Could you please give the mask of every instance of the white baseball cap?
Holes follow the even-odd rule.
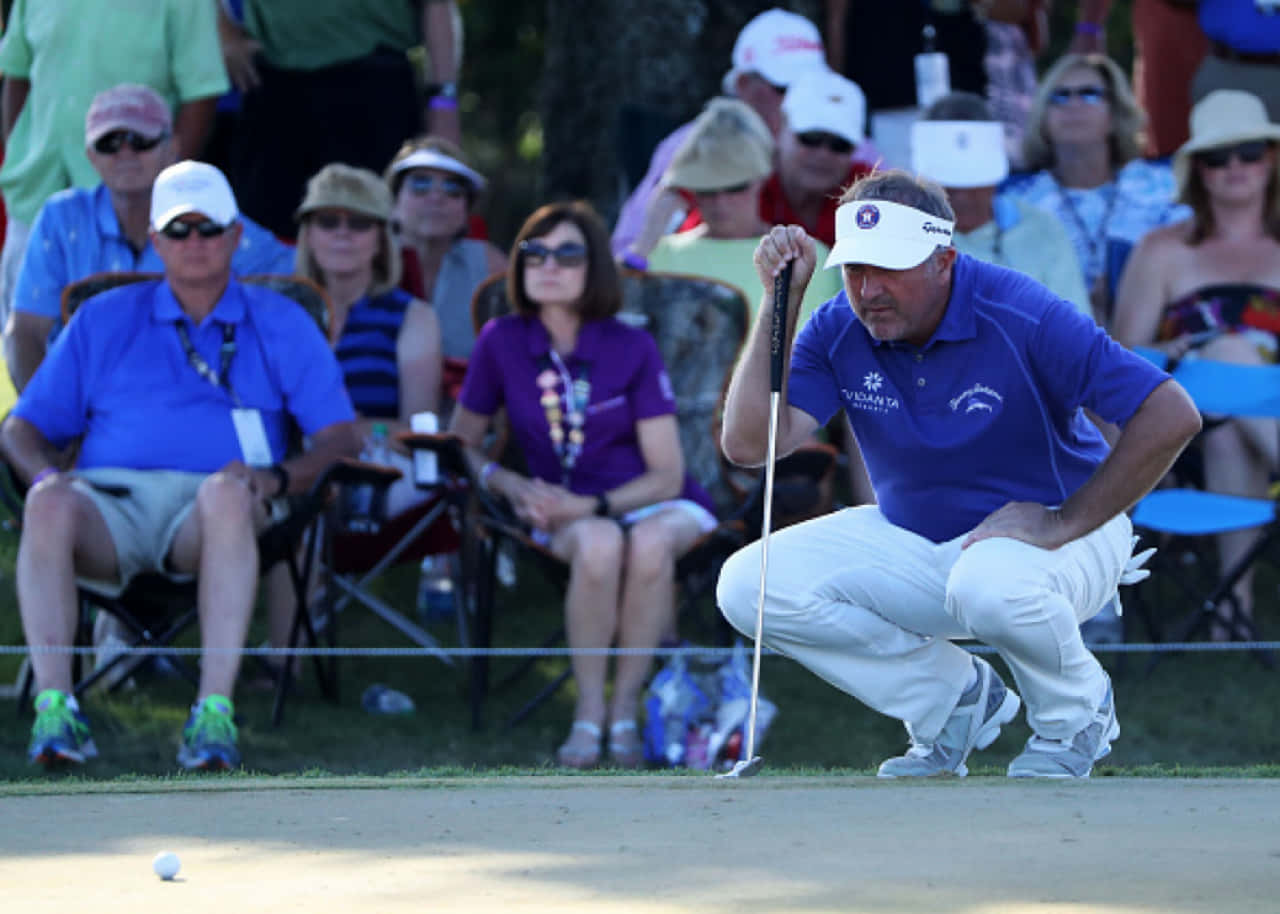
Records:
[[[756,16],[743,27],[735,42],[732,55],[732,68],[722,79],[724,94],[735,95],[734,85],[742,73],[756,73],[772,85],[787,89],[800,74],[810,70],[826,68],[824,45],[818,29],[813,23],[800,15],[774,7]]]
[[[824,67],[801,75],[788,89],[782,103],[782,108],[789,129],[797,134],[813,131],[821,131],[841,137],[856,145],[865,141],[864,128],[866,105],[864,93],[857,84]]]
[[[159,232],[173,220],[189,213],[198,213],[221,225],[230,225],[238,217],[238,207],[232,190],[225,176],[218,168],[206,163],[186,160],[167,167],[157,176],[152,189],[150,212],[151,228]]]
[[[957,188],[991,187],[999,184],[1009,174],[1009,165],[1004,143],[1003,124],[987,121],[924,121],[914,122],[911,132],[912,170],[946,187]]]
[[[940,245],[951,245],[954,222],[896,202],[862,199],[843,203],[836,211],[836,240],[823,267],[828,268],[848,263],[867,264],[891,270],[905,270],[920,265]]]

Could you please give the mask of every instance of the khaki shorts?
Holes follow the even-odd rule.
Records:
[[[118,596],[136,575],[157,571],[177,582],[192,581],[193,575],[179,574],[168,567],[166,559],[179,529],[193,508],[197,490],[209,474],[161,470],[144,471],[112,468],[96,468],[77,472],[72,486],[91,500],[106,524],[116,553],[118,575],[115,580],[77,578],[80,585],[107,596]]]

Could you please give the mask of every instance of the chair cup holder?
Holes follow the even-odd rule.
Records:
[[[387,518],[387,502],[388,486],[384,483],[360,482],[347,484],[339,501],[335,521],[337,530],[344,533],[375,534],[379,532]]]

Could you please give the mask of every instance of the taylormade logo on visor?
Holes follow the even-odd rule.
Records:
[[[922,263],[939,245],[946,246],[951,243],[955,223],[917,209],[894,202],[879,200],[854,200],[839,206],[836,215],[836,241],[825,263],[826,268],[847,264],[867,264],[893,270],[910,269]]]

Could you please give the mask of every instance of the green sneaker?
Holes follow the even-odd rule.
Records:
[[[68,763],[81,764],[87,759],[96,757],[98,753],[84,715],[64,692],[47,688],[37,695],[34,702],[36,717],[32,730],[28,753],[28,761],[49,767]]]
[[[219,771],[232,769],[240,765],[240,756],[237,746],[237,730],[234,720],[234,706],[230,699],[219,695],[210,695],[192,707],[190,716],[184,728],[177,759],[182,767],[189,770]]]

